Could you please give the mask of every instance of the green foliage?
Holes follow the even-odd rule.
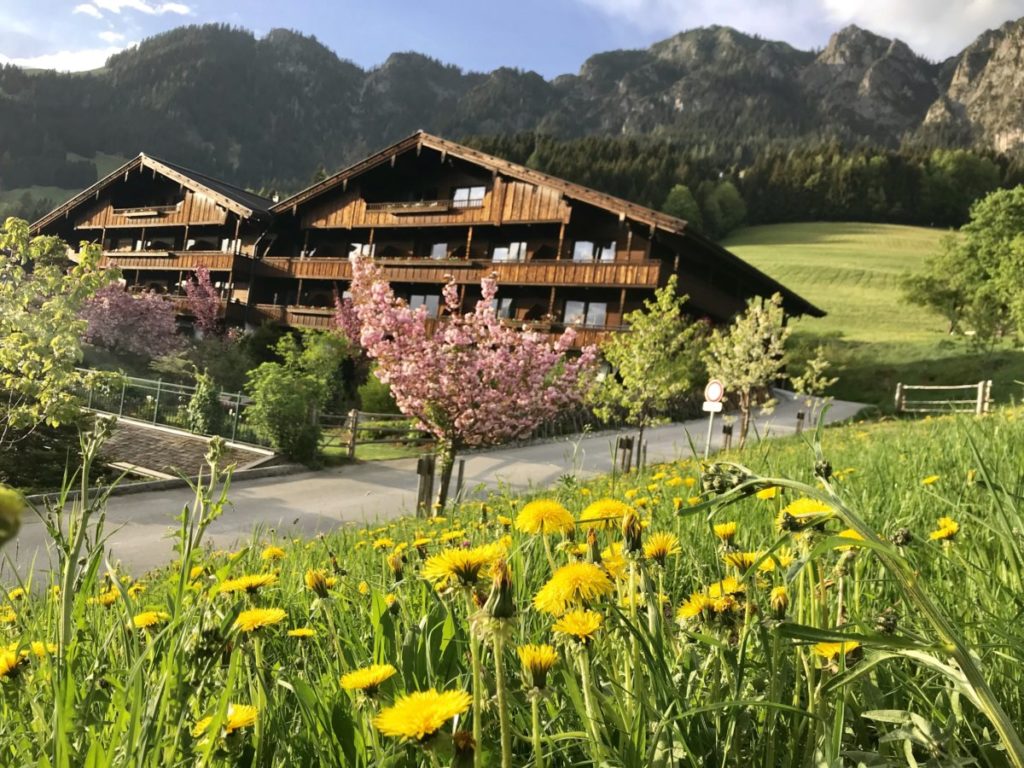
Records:
[[[219,390],[213,378],[205,371],[201,372],[197,370],[195,374],[195,390],[186,407],[185,411],[187,428],[192,432],[205,435],[211,435],[218,434],[223,422],[224,412],[219,401]]]
[[[0,450],[8,450],[12,441],[43,424],[54,427],[73,420],[78,416],[79,402],[75,392],[84,389],[87,376],[75,370],[82,357],[80,338],[86,325],[78,316],[89,298],[112,279],[113,273],[99,269],[99,249],[95,245],[82,248],[79,262],[69,270],[65,268],[66,246],[59,239],[51,237],[30,238],[27,222],[9,218],[0,233],[0,397]]]
[[[698,189],[698,198],[701,208],[704,228],[710,236],[717,238],[724,237],[742,225],[746,219],[747,207],[735,185],[729,181],[720,182],[703,182]]]
[[[703,218],[700,207],[689,188],[683,184],[677,184],[670,190],[661,207],[662,212],[686,221],[698,230],[703,230]]]
[[[786,325],[781,294],[776,293],[769,300],[756,296],[749,300],[745,311],[737,316],[728,330],[714,329],[704,357],[710,376],[722,380],[727,394],[735,397],[741,413],[740,446],[744,443],[748,432],[751,414],[757,397],[763,395],[785,369],[785,344],[793,330]],[[768,400],[761,405],[764,410],[770,409],[774,402]]]
[[[372,413],[397,414],[401,412],[396,403],[388,386],[380,381],[372,371],[365,382],[357,390],[360,410]]]
[[[963,220],[964,212],[969,210],[972,204],[997,188],[1001,180],[1001,170],[991,159],[963,149],[947,150],[939,149],[932,154],[925,168],[922,199],[923,206],[937,222],[957,222]]]
[[[972,206],[970,222],[962,228],[958,236],[945,239],[942,251],[927,262],[923,272],[906,278],[906,295],[909,300],[937,311],[949,321],[951,332],[968,333],[974,342],[987,349],[1009,334],[1020,333],[1024,326],[1024,194],[1024,185],[1013,189],[996,191]]]
[[[339,371],[347,350],[347,343],[338,335],[306,331],[300,335],[284,335],[274,348],[282,362],[266,362],[249,372],[246,391],[254,400],[246,412],[247,423],[263,438],[269,440],[276,449],[295,460],[309,464],[316,463],[321,431],[318,416],[340,386]]]
[[[677,278],[674,274],[665,286],[657,290],[653,299],[646,300],[644,308],[627,314],[623,320],[631,327],[629,332],[610,336],[600,351],[612,370],[595,381],[588,393],[588,401],[600,418],[610,422],[621,418],[642,430],[658,418],[667,415],[671,408],[692,392],[705,371],[702,358],[708,332],[707,325],[684,315],[682,309],[687,297],[676,295]]]

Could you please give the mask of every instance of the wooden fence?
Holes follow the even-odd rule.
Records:
[[[322,414],[319,418],[324,434],[322,446],[344,447],[348,458],[353,460],[358,445],[385,444],[420,444],[431,442],[433,438],[429,433],[413,426],[413,420],[403,415],[374,413],[352,410],[347,414]]]
[[[984,380],[974,384],[945,386],[906,385],[901,382],[896,385],[895,406],[897,413],[949,413],[953,412],[983,414],[990,411],[992,380]],[[938,398],[941,394],[945,395],[944,399],[920,399],[908,398],[908,392],[937,393],[933,398]],[[960,397],[953,396],[957,392],[964,394]]]

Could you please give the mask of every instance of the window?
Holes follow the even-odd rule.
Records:
[[[375,244],[351,243],[349,246],[349,256],[365,256],[373,258],[375,251]]]
[[[432,259],[439,260],[446,259],[448,255],[448,245],[445,241],[441,243],[436,243],[431,246],[430,257]]]
[[[568,325],[578,324],[589,327],[605,327],[607,320],[607,302],[566,301],[563,322]]]
[[[484,186],[475,186],[471,187],[460,187],[455,189],[453,193],[453,207],[458,208],[471,208],[482,207],[486,189]]]
[[[421,306],[425,306],[427,310],[427,316],[432,318],[437,316],[440,305],[440,295],[410,295],[408,304],[411,309],[415,309]]]
[[[527,242],[512,242],[507,245],[495,246],[492,258],[494,262],[513,262],[524,261],[527,253]]]
[[[616,255],[616,241],[597,242],[591,241],[577,241],[574,243],[573,256],[573,261],[589,261],[614,262]]]

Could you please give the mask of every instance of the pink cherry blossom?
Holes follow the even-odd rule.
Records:
[[[112,283],[97,291],[82,310],[81,317],[87,321],[87,328],[83,338],[86,342],[110,349],[151,358],[175,352],[181,345],[181,338],[177,333],[174,304],[168,299],[154,292],[128,293],[120,284]]]
[[[194,278],[187,281],[184,286],[190,310],[195,318],[195,326],[205,334],[211,335],[217,333],[220,310],[220,298],[211,281],[209,269],[204,266],[199,266],[195,271]]]

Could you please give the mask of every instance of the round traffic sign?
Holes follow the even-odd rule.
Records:
[[[704,391],[704,395],[705,401],[712,402],[720,402],[724,396],[724,385],[719,379],[711,379],[707,384]]]

